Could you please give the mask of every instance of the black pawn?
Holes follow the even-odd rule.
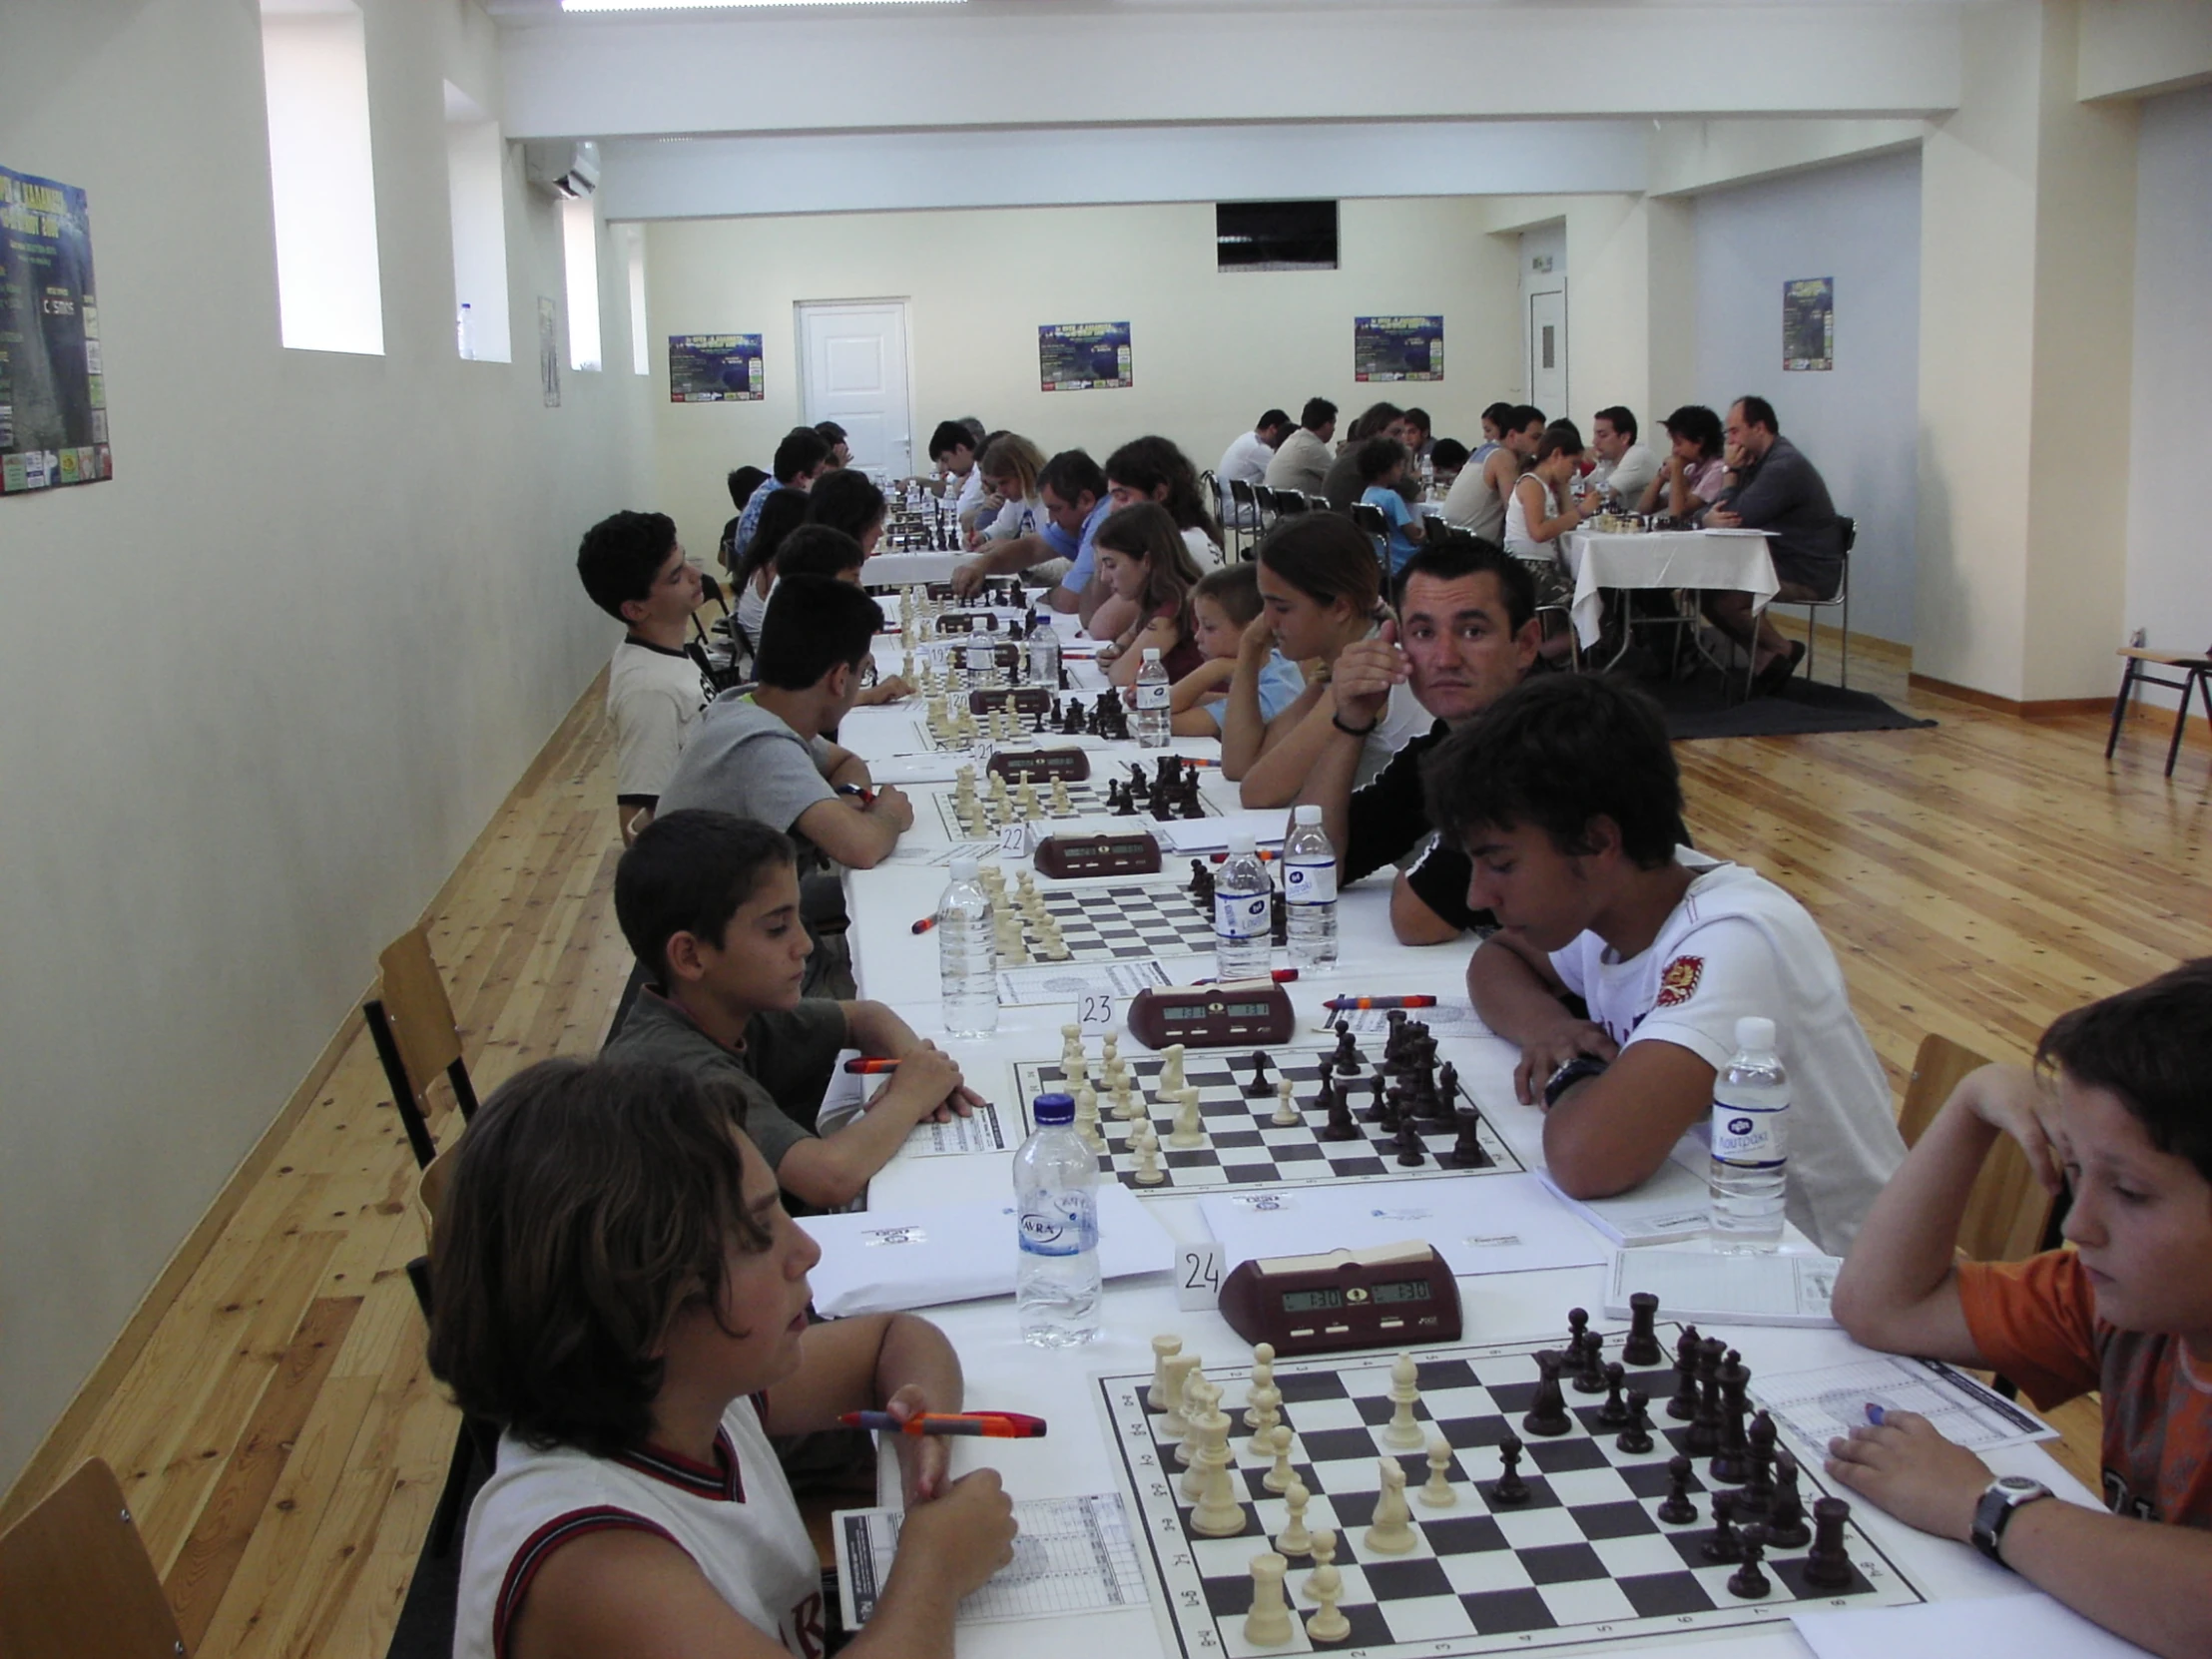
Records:
[[[1768,1512],[1766,1527],[1771,1547],[1793,1549],[1805,1546],[1811,1538],[1799,1485],[1799,1466],[1794,1456],[1786,1449],[1777,1449],[1774,1467],[1774,1491]]]
[[[1727,1579],[1727,1588],[1731,1595],[1744,1599],[1759,1599],[1771,1593],[1772,1583],[1760,1566],[1767,1544],[1766,1529],[1762,1526],[1752,1526],[1744,1529],[1741,1535],[1741,1567]]]
[[[1631,1295],[1632,1326],[1622,1352],[1623,1362],[1628,1366],[1644,1369],[1656,1367],[1664,1363],[1664,1351],[1656,1338],[1655,1323],[1659,1300],[1655,1294],[1639,1292]]]
[[[1494,1505],[1513,1506],[1525,1502],[1530,1497],[1530,1488],[1517,1472],[1523,1449],[1523,1442],[1509,1432],[1500,1441],[1498,1447],[1502,1471],[1490,1488],[1489,1496]]]
[[[1605,1391],[1607,1385],[1602,1335],[1586,1330],[1587,1316],[1579,1309],[1570,1314],[1570,1326],[1575,1328],[1570,1344],[1570,1364],[1573,1385],[1577,1392],[1594,1394]],[[1581,1315],[1581,1324],[1576,1326],[1575,1315]]]
[[[1835,1497],[1821,1497],[1813,1504],[1814,1536],[1812,1547],[1804,1561],[1802,1578],[1810,1586],[1822,1589],[1849,1589],[1855,1577],[1844,1534],[1851,1507],[1847,1500]]]
[[[1598,1409],[1595,1420],[1599,1426],[1616,1428],[1625,1427],[1631,1418],[1623,1396],[1624,1368],[1616,1361],[1604,1366],[1603,1378],[1607,1390],[1607,1398]]]
[[[1706,1560],[1718,1563],[1733,1563],[1742,1559],[1743,1549],[1742,1540],[1733,1522],[1735,1494],[1721,1490],[1712,1496],[1712,1511],[1715,1522],[1714,1531],[1701,1543],[1700,1552]]]
[[[1425,1149],[1419,1129],[1413,1120],[1408,1116],[1401,1118],[1395,1137],[1397,1151],[1395,1161],[1398,1166],[1409,1168],[1422,1166],[1427,1162]]]
[[[1671,1457],[1668,1464],[1669,1486],[1667,1495],[1657,1508],[1656,1514],[1661,1521],[1675,1525],[1684,1525],[1699,1519],[1699,1511],[1689,1495],[1689,1484],[1692,1474],[1691,1458],[1679,1454]]]
[[[1436,1091],[1440,1107],[1453,1112],[1458,1111],[1459,1084],[1455,1065],[1447,1061],[1442,1064],[1437,1076]]]
[[[1362,1068],[1363,1058],[1348,1020],[1338,1019],[1335,1028],[1338,1034],[1338,1045],[1333,1061],[1333,1068],[1339,1076],[1357,1076]]]
[[[1651,1431],[1652,1425],[1647,1411],[1648,1397],[1642,1389],[1628,1389],[1626,1395],[1627,1423],[1616,1439],[1616,1448],[1623,1452],[1636,1455],[1647,1454],[1654,1449],[1654,1440]]]
[[[1570,1432],[1573,1421],[1566,1408],[1559,1381],[1563,1357],[1556,1351],[1537,1352],[1534,1358],[1539,1371],[1539,1383],[1520,1425],[1526,1432],[1542,1437],[1553,1437]]]
[[[1277,1092],[1275,1082],[1269,1077],[1269,1058],[1263,1051],[1254,1051],[1247,1061],[1253,1069],[1252,1078],[1244,1085],[1243,1092],[1248,1098],[1260,1098],[1271,1097]]]
[[[1677,1389],[1667,1405],[1667,1416],[1684,1421],[1693,1417],[1698,1396],[1695,1358],[1698,1351],[1699,1336],[1693,1325],[1685,1329],[1677,1344],[1675,1366],[1678,1380]]]
[[[1192,874],[1188,890],[1194,898],[1203,897],[1212,885],[1212,878],[1203,860],[1194,858],[1189,861]]]
[[[1491,1167],[1493,1160],[1481,1143],[1481,1119],[1478,1112],[1468,1109],[1457,1112],[1457,1137],[1452,1148],[1440,1157],[1439,1162],[1449,1168],[1467,1169]]]
[[[1363,1115],[1366,1120],[1388,1132],[1394,1132],[1397,1126],[1396,1117],[1386,1097],[1387,1081],[1379,1069],[1370,1079],[1371,1105]]]
[[[1332,1142],[1364,1141],[1365,1136],[1354,1119],[1349,1099],[1344,1091],[1339,1089],[1326,1074],[1322,1081],[1322,1089],[1316,1103],[1327,1111],[1327,1121],[1317,1133],[1319,1139]]]

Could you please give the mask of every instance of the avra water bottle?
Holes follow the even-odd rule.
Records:
[[[1716,1079],[1711,1123],[1710,1230],[1716,1251],[1728,1254],[1765,1253],[1777,1250],[1785,1224],[1790,1092],[1787,1075],[1776,1052],[1774,1021],[1750,1015],[1736,1021],[1736,1053]]]
[[[1270,969],[1270,944],[1272,885],[1249,830],[1231,830],[1228,835],[1228,855],[1215,881],[1215,927],[1218,973],[1226,981],[1267,976]]]
[[[996,1030],[999,1006],[996,953],[991,900],[978,879],[978,860],[970,855],[951,859],[951,878],[940,899],[934,922],[939,941],[942,1019],[948,1033],[957,1037],[978,1037]]]
[[[1033,617],[1027,645],[1028,672],[1030,683],[1053,693],[1060,689],[1060,649],[1058,635],[1045,612],[1039,611]]]
[[[1284,847],[1284,890],[1288,913],[1288,944],[1291,962],[1300,967],[1326,966],[1337,961],[1337,857],[1322,826],[1322,810],[1317,804],[1296,807],[1293,826]]]
[[[1097,1160],[1072,1129],[1074,1106],[1071,1095],[1054,1093],[1035,1097],[1032,1113],[1037,1128],[1017,1152],[1013,1169],[1018,1223],[1017,1318],[1023,1341],[1036,1347],[1065,1349],[1098,1337],[1101,1284],[1096,1208]]]
[[[1171,736],[1170,681],[1158,648],[1145,648],[1135,684],[1135,736],[1140,749],[1160,749],[1167,747]]]

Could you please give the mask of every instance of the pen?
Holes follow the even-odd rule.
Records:
[[[936,918],[933,914],[922,918],[912,923],[910,930],[913,935],[921,935],[936,925]]]
[[[1868,1402],[1865,1406],[1865,1411],[1868,1421],[1875,1426],[1885,1425],[1886,1413],[1884,1406],[1874,1402]]]
[[[872,791],[858,786],[848,784],[837,786],[837,794],[856,798],[863,808],[872,805],[875,797]]]
[[[1281,857],[1280,851],[1267,848],[1256,848],[1254,854],[1263,861],[1273,861]],[[1225,862],[1228,855],[1227,850],[1210,853],[1210,861],[1217,864]]]
[[[1007,1438],[1044,1437],[1048,1428],[1044,1418],[1017,1412],[918,1413],[901,1423],[887,1412],[865,1410],[843,1413],[838,1420],[845,1426],[888,1431],[898,1431],[911,1435],[962,1435]]]
[[[846,1061],[842,1068],[846,1074],[859,1075],[873,1075],[895,1071],[900,1063],[897,1059],[882,1057],[861,1057]]]
[[[1372,997],[1368,996],[1331,998],[1325,1001],[1324,1008],[1334,1011],[1430,1008],[1436,1005],[1438,999],[1432,995],[1416,995]]]
[[[1295,983],[1300,977],[1300,970],[1295,967],[1271,969],[1266,977],[1276,983]],[[1217,977],[1208,977],[1192,981],[1194,985],[1219,984],[1225,982]],[[1241,983],[1261,983],[1258,975],[1246,980],[1234,981]]]

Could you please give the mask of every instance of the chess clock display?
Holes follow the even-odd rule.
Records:
[[[1004,777],[1010,784],[1028,781],[1044,784],[1087,781],[1092,774],[1087,752],[1079,749],[1058,749],[998,752],[991,755],[985,765],[989,772]],[[1160,866],[1155,847],[1155,856],[1149,868],[1157,870]]]
[[[981,716],[990,714],[993,710],[1010,708],[1018,717],[1031,718],[1049,711],[1053,700],[1049,690],[1043,686],[1024,685],[1013,687],[975,689],[968,692],[968,705],[970,713]],[[1015,664],[1011,658],[1002,658],[999,662],[1000,668],[1012,668]],[[1008,646],[999,649],[1008,653],[1018,648]]]
[[[1460,1302],[1450,1267],[1428,1244],[1412,1241],[1402,1244],[1242,1262],[1223,1282],[1218,1308],[1227,1324],[1246,1342],[1271,1344],[1279,1355],[1290,1356],[1458,1340],[1462,1327]]]
[[[1163,868],[1160,844],[1149,834],[1140,832],[1123,834],[1051,835],[1038,842],[1033,861],[1038,872],[1051,878],[1152,873]]]
[[[1137,1040],[1156,1051],[1175,1043],[1191,1048],[1284,1043],[1292,1036],[1295,1022],[1292,1003],[1283,988],[1267,979],[1196,986],[1148,987],[1132,997],[1127,1014],[1128,1029]]]

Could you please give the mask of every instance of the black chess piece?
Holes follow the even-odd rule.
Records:
[[[1527,1484],[1518,1472],[1518,1466],[1524,1449],[1522,1440],[1509,1432],[1499,1441],[1498,1448],[1502,1472],[1491,1485],[1488,1496],[1494,1505],[1513,1506],[1527,1501],[1531,1493]]]
[[[1386,1031],[1382,1064],[1383,1070],[1392,1072],[1399,1071],[1403,1053],[1407,1016],[1403,1009],[1390,1009],[1385,1012]]]
[[[1319,1139],[1332,1142],[1362,1141],[1366,1138],[1354,1119],[1347,1091],[1338,1087],[1326,1072],[1322,1081],[1322,1092],[1316,1103],[1327,1111],[1327,1122],[1317,1133]]]
[[[1774,1471],[1774,1489],[1767,1516],[1766,1527],[1771,1545],[1776,1548],[1791,1549],[1803,1547],[1811,1538],[1799,1485],[1800,1468],[1796,1458],[1785,1448],[1778,1447],[1775,1454]]]
[[[1494,1161],[1483,1146],[1480,1138],[1481,1120],[1479,1113],[1470,1108],[1456,1112],[1457,1136],[1452,1148],[1438,1159],[1445,1167],[1467,1169],[1491,1167]]]
[[[1673,1419],[1686,1420],[1693,1418],[1698,1394],[1696,1376],[1696,1360],[1700,1339],[1695,1326],[1686,1327],[1676,1346],[1675,1368],[1678,1379],[1677,1390],[1667,1405],[1667,1414]]]
[[[1668,1462],[1669,1491],[1656,1510],[1657,1518],[1668,1524],[1684,1526],[1699,1519],[1699,1511],[1689,1495],[1688,1487],[1692,1474],[1691,1458],[1677,1454]]]
[[[1664,1364],[1664,1351],[1656,1338],[1655,1321],[1660,1300],[1650,1292],[1632,1293],[1630,1300],[1632,1319],[1631,1329],[1622,1352],[1622,1361],[1629,1366],[1644,1370]]]
[[[1745,1392],[1750,1375],[1735,1351],[1730,1351],[1717,1376],[1722,1397],[1715,1447],[1708,1475],[1718,1484],[1743,1485],[1749,1476],[1748,1446],[1745,1424],[1750,1408]],[[1740,1505],[1740,1510],[1748,1511],[1749,1505]]]
[[[1440,1102],[1456,1112],[1459,1095],[1458,1075],[1454,1064],[1446,1060],[1437,1072],[1436,1091]]]
[[[1813,1503],[1814,1534],[1812,1546],[1804,1560],[1803,1577],[1806,1584],[1818,1589],[1847,1589],[1852,1585],[1855,1575],[1845,1537],[1845,1526],[1852,1510],[1848,1500],[1825,1495]]]
[[[1570,1368],[1578,1378],[1581,1369],[1583,1346],[1589,1323],[1589,1313],[1584,1309],[1577,1307],[1569,1310],[1566,1316],[1568,1338],[1565,1352],[1570,1363]]]
[[[1557,1351],[1544,1350],[1533,1356],[1539,1372],[1539,1381],[1528,1410],[1521,1419],[1522,1430],[1541,1437],[1554,1437],[1569,1432],[1574,1425],[1565,1403],[1559,1380],[1564,1357]]]
[[[1131,762],[1129,766],[1131,776],[1125,792],[1135,801],[1149,801],[1151,792],[1140,763]]]
[[[1379,1069],[1370,1080],[1371,1104],[1363,1114],[1364,1119],[1388,1132],[1394,1133],[1397,1125],[1387,1097],[1387,1081]]]
[[[1338,1035],[1338,1045],[1332,1062],[1334,1071],[1341,1076],[1356,1076],[1362,1068],[1364,1059],[1348,1021],[1340,1018],[1334,1026]]]
[[[1265,1051],[1255,1051],[1250,1055],[1247,1063],[1252,1067],[1253,1076],[1243,1087],[1242,1091],[1248,1098],[1261,1098],[1272,1097],[1277,1092],[1275,1083],[1269,1075],[1269,1059]]]
[[[1606,1388],[1602,1336],[1587,1330],[1588,1314],[1577,1308],[1569,1313],[1570,1337],[1568,1355],[1572,1385],[1578,1393],[1599,1393]]]
[[[1202,820],[1206,815],[1195,777],[1187,781],[1181,792],[1177,816],[1183,820]]]
[[[1683,1448],[1694,1456],[1710,1456],[1718,1449],[1721,1423],[1720,1394],[1717,1376],[1723,1350],[1717,1341],[1707,1340],[1699,1342],[1696,1358],[1696,1379],[1698,1390],[1695,1409],[1683,1442]]]
[[[1715,1525],[1713,1532],[1701,1543],[1700,1552],[1706,1560],[1718,1563],[1732,1563],[1742,1559],[1742,1539],[1734,1524],[1735,1493],[1723,1490],[1714,1493],[1711,1501]]]
[[[1211,917],[1215,903],[1216,877],[1210,868],[1201,866],[1197,880],[1194,884],[1194,894],[1201,910]]]
[[[1727,1579],[1727,1589],[1731,1595],[1744,1599],[1759,1599],[1771,1593],[1773,1585],[1760,1566],[1769,1540],[1764,1526],[1754,1525],[1743,1529],[1741,1533],[1741,1567]]]
[[[1774,1464],[1777,1447],[1776,1426],[1768,1412],[1761,1410],[1752,1418],[1747,1436],[1748,1449],[1744,1491],[1739,1500],[1739,1512],[1748,1516],[1765,1517],[1771,1509],[1775,1493]]]
[[[1631,1388],[1626,1391],[1626,1423],[1616,1440],[1616,1448],[1626,1453],[1641,1455],[1653,1451],[1655,1442],[1651,1430],[1652,1426],[1647,1409],[1649,1396],[1643,1390]]]
[[[1288,945],[1288,923],[1289,917],[1287,900],[1282,890],[1278,889],[1271,893],[1271,921],[1270,938],[1272,946],[1281,947]]]
[[[1193,897],[1199,896],[1212,881],[1203,859],[1193,858],[1190,860],[1191,878],[1188,889]]]
[[[1397,1150],[1395,1162],[1400,1167],[1419,1167],[1426,1163],[1426,1153],[1418,1127],[1411,1117],[1401,1115],[1395,1139]]]
[[[1603,1375],[1608,1396],[1597,1412],[1595,1421],[1600,1426],[1617,1428],[1626,1426],[1630,1416],[1622,1394],[1625,1369],[1618,1361],[1605,1364]]]

